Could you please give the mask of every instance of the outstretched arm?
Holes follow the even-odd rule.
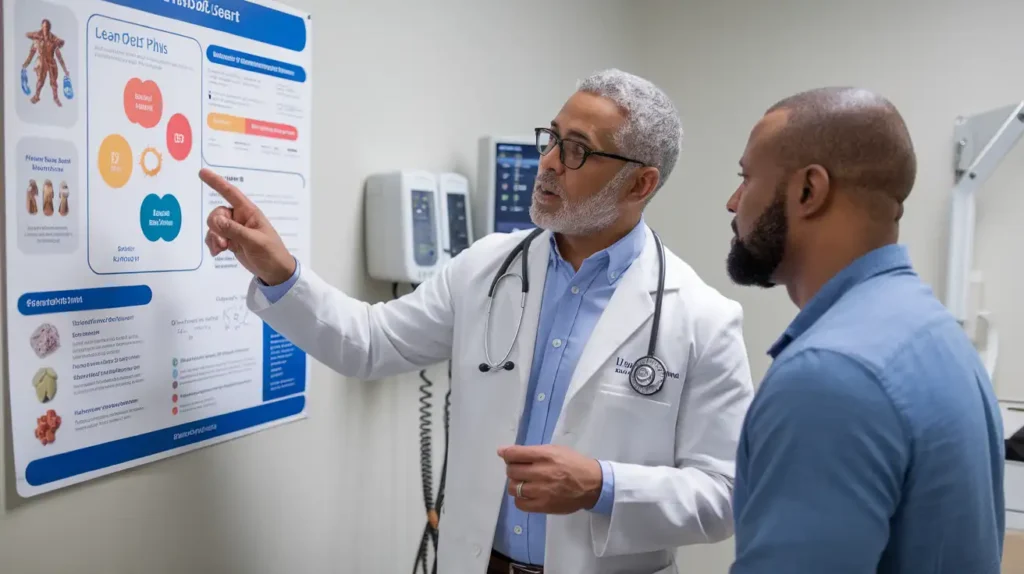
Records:
[[[62,57],[62,53],[61,52],[60,47],[55,48],[55,55],[63,70],[65,75],[68,76],[70,75],[68,71],[67,67]],[[63,45],[63,41],[60,41],[59,46]]]
[[[37,51],[36,45],[37,44],[33,43],[27,58],[24,62],[22,68],[24,69],[28,67],[33,59]]]

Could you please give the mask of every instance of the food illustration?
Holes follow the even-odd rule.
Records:
[[[37,370],[33,378],[32,383],[35,389],[38,400],[42,403],[48,402],[55,397],[57,390],[57,374],[51,367],[44,367]]]
[[[35,354],[40,358],[44,358],[57,350],[60,346],[60,338],[56,327],[48,323],[44,323],[35,329],[30,338],[30,343]]]
[[[60,200],[58,211],[61,216],[66,216],[69,211],[69,206],[68,202],[69,190],[67,183],[63,180],[60,185],[60,190],[59,194]]]
[[[37,62],[33,70],[37,77],[35,93],[29,101],[34,104],[39,102],[42,89],[48,78],[54,101],[58,107],[62,106],[58,91],[58,61],[64,73],[65,96],[70,97],[70,76],[60,50],[64,45],[64,40],[52,33],[51,24],[48,19],[43,19],[39,30],[27,33],[26,37],[33,42],[29,54],[22,67],[22,89],[28,88],[27,68],[37,56]]]
[[[48,179],[44,181],[43,190],[43,214],[50,217],[54,211],[54,207],[53,203],[54,199],[54,191],[52,182]]]
[[[30,179],[29,182],[26,194],[27,206],[28,213],[32,215],[36,214],[38,211],[38,199],[39,192],[38,185],[34,179]]]
[[[61,424],[61,417],[51,408],[42,416],[37,419],[37,426],[35,430],[35,436],[44,446],[51,443],[55,442],[55,435]]]

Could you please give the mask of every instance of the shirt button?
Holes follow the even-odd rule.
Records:
[[[617,277],[618,273],[616,272],[611,272],[610,274],[610,278],[613,279],[614,279]]]
[[[513,530],[516,535],[521,535],[523,530],[521,526],[516,525]]]
[[[539,393],[537,396],[537,400],[540,401],[544,401],[546,397],[547,396],[543,393]]]
[[[552,341],[552,345],[557,348],[561,346],[562,342],[560,339],[555,339]]]
[[[572,286],[571,288],[571,292],[574,294],[578,294],[580,291],[579,287],[577,286]]]

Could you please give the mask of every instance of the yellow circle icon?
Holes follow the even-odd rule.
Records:
[[[106,137],[100,145],[98,163],[100,173],[104,181],[112,188],[119,188],[125,185],[130,179],[133,168],[133,157],[130,145],[122,135],[113,134]]]

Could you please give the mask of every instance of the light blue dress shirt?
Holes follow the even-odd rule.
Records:
[[[642,219],[627,235],[611,246],[587,258],[577,272],[560,254],[552,234],[549,257],[526,403],[517,439],[519,445],[549,445],[576,364],[597,322],[608,303],[621,277],[641,252],[646,241],[646,226]],[[546,515],[526,513],[516,508],[514,497],[506,493],[502,503],[494,539],[494,549],[518,562],[542,566],[545,549]],[[614,499],[614,478],[610,464],[600,460],[603,485],[599,499],[592,511],[610,515]],[[280,285],[268,287],[257,280],[257,285],[271,303],[276,302],[293,286],[300,273],[298,263],[291,279]]]
[[[774,360],[747,413],[738,448],[734,506],[736,555],[731,574],[819,573],[998,574],[1005,526],[1003,429],[999,410],[987,372],[961,327],[914,272],[904,246],[891,245],[867,253],[829,281],[800,312],[769,353]]]
[[[516,442],[521,445],[541,445],[550,443],[577,362],[597,322],[608,303],[622,275],[642,251],[646,238],[645,224],[642,220],[631,232],[611,246],[587,258],[577,272],[559,253],[552,234],[549,256],[526,403]],[[545,549],[546,514],[525,513],[515,507],[515,498],[506,493],[502,503],[494,539],[494,549],[518,562],[542,566]],[[610,515],[613,503],[614,478],[610,464],[600,460],[603,476],[603,488],[598,502],[591,511]]]

